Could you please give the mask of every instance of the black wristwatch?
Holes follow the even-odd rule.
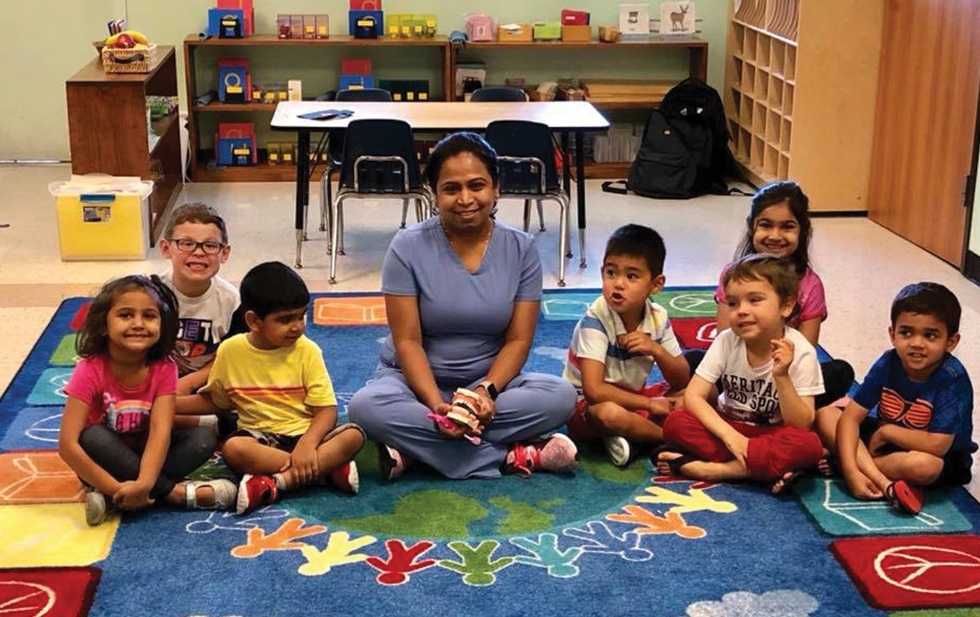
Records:
[[[484,388],[489,398],[493,401],[497,400],[498,393],[497,389],[493,382],[487,380],[480,383],[476,386],[477,388],[482,387]]]

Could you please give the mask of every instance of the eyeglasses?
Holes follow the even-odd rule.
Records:
[[[220,252],[225,245],[223,243],[211,241],[199,242],[186,238],[179,239],[170,239],[170,241],[180,252],[189,253],[194,253],[199,247],[206,255],[214,255]]]

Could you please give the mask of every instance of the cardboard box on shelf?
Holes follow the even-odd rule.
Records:
[[[497,38],[498,42],[507,43],[516,43],[531,42],[533,39],[533,29],[530,23],[510,23],[508,24],[499,24],[497,31]]]

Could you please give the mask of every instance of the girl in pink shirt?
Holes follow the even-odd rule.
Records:
[[[796,308],[786,324],[800,332],[816,348],[821,326],[828,314],[822,281],[809,265],[809,245],[812,234],[808,198],[797,183],[790,181],[769,183],[759,189],[753,197],[745,234],[735,254],[735,260],[750,254],[759,253],[773,254],[792,262],[799,279],[799,292]],[[854,380],[854,370],[845,360],[831,360],[821,363],[826,392],[816,398],[816,409],[827,405],[846,395]],[[714,296],[717,303],[717,332],[729,328],[729,312],[723,286],[720,282]],[[722,272],[720,281],[724,279],[729,264]]]
[[[212,454],[217,441],[211,428],[173,429],[178,365],[172,359],[178,327],[178,302],[167,286],[156,276],[132,275],[108,282],[90,305],[84,325],[76,340],[76,352],[81,358],[64,390],[67,396],[59,438],[59,454],[87,486],[86,519],[89,525],[99,525],[114,506],[124,510],[140,510],[159,500],[175,505],[208,509],[233,507],[238,488],[227,479],[200,483],[176,482],[203,464]]]

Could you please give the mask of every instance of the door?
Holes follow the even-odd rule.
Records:
[[[962,266],[966,220],[966,179],[970,171],[980,78],[980,0],[887,0],[886,4],[869,197],[869,217],[876,222],[958,267]]]

